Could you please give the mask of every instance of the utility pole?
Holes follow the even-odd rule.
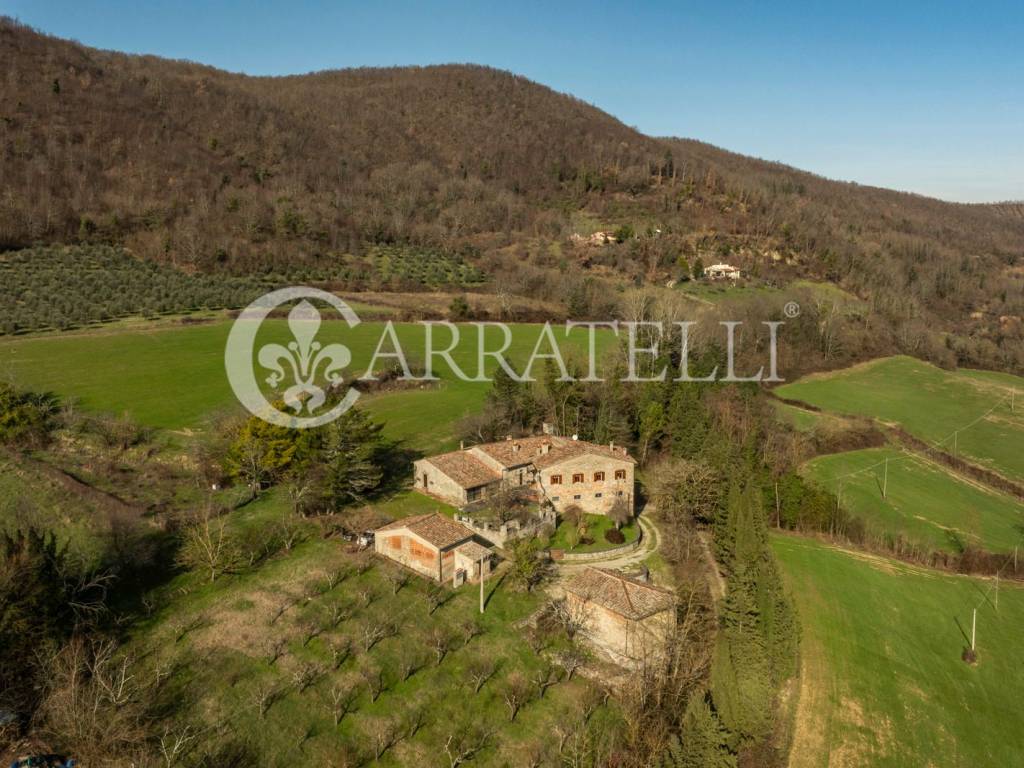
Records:
[[[481,554],[480,563],[480,613],[484,614],[484,556]]]
[[[972,652],[975,651],[976,629],[976,619],[977,609],[975,608],[973,609],[972,622],[971,647]]]
[[[995,576],[995,608],[998,612],[999,590],[999,576],[998,571]]]
[[[887,488],[888,466],[889,460],[887,456],[885,459],[884,469],[883,484],[882,493],[883,499],[887,498]]]

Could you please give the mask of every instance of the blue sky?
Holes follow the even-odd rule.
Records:
[[[284,74],[339,67],[474,62],[511,70],[584,99],[649,134],[698,138],[734,151],[780,161],[825,175],[961,201],[1024,199],[1024,3],[998,0],[981,4],[935,1],[814,3],[649,2],[645,3],[507,2],[192,2],[0,0],[0,11],[50,33],[98,47],[190,59],[249,74]]]

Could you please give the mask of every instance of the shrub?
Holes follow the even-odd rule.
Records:
[[[625,542],[625,536],[620,530],[614,529],[609,529],[604,533],[604,537],[607,542],[614,544],[621,544]]]

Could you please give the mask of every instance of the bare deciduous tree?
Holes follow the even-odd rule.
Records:
[[[587,658],[587,654],[580,648],[575,646],[562,652],[557,655],[557,661],[566,673],[566,679],[571,680],[576,672],[586,664]]]
[[[471,659],[466,666],[466,673],[471,683],[474,695],[478,693],[482,688],[494,675],[498,668],[498,663],[490,654],[482,654]]]
[[[501,694],[509,715],[509,721],[513,722],[523,705],[529,701],[533,693],[532,684],[523,676],[517,672],[509,676],[502,687]]]
[[[384,681],[382,669],[371,660],[368,659],[360,666],[359,673],[365,684],[370,696],[371,702],[375,702],[384,689]]]
[[[392,593],[395,595],[409,582],[410,576],[408,572],[400,568],[389,568],[386,573],[386,578],[392,587]]]
[[[446,627],[440,626],[436,626],[431,631],[429,637],[429,643],[435,654],[435,664],[439,666],[451,648],[452,644],[452,637],[450,632]]]
[[[337,727],[352,709],[357,697],[357,688],[352,680],[347,679],[333,686],[330,692],[331,711],[334,724]]]
[[[543,698],[547,689],[560,681],[560,675],[557,669],[545,661],[540,667],[531,674],[530,680],[535,687],[537,691],[539,698]]]
[[[278,637],[270,640],[267,644],[267,661],[269,665],[273,666],[285,653],[287,649],[287,641],[283,638]]]
[[[491,737],[491,731],[486,729],[479,723],[473,721],[454,724],[452,729],[445,742],[444,751],[449,760],[450,768],[457,768],[473,758],[477,754],[486,747]]]

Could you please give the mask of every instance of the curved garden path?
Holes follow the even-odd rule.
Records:
[[[661,533],[654,522],[644,513],[636,518],[644,532],[639,546],[630,552],[618,555],[612,555],[605,559],[597,559],[574,562],[560,562],[556,565],[561,572],[569,573],[590,566],[615,569],[622,569],[631,567],[639,564],[656,551],[660,545]]]

